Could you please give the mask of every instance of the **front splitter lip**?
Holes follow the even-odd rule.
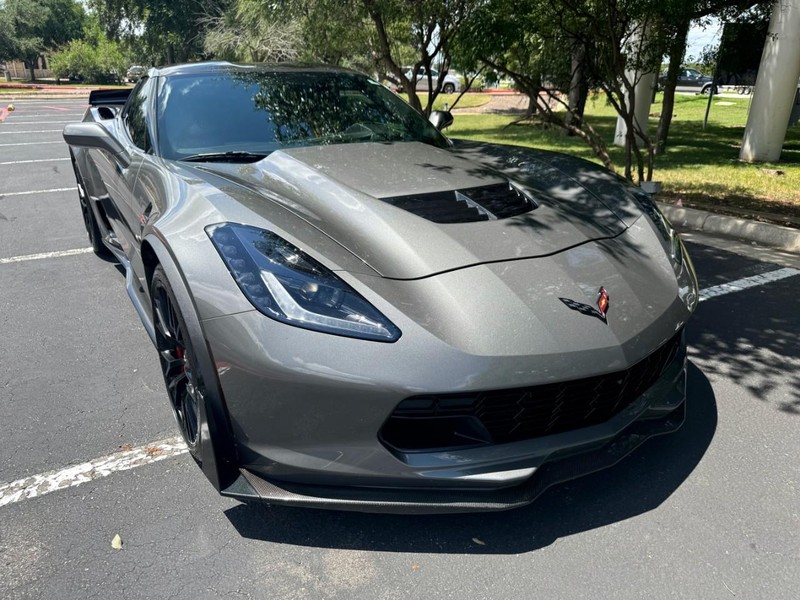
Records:
[[[344,487],[309,485],[271,481],[244,469],[240,469],[240,475],[231,486],[221,491],[223,495],[246,501],[258,500],[277,505],[374,513],[411,514],[470,513],[508,510],[528,505],[550,487],[556,484],[587,475],[614,465],[632,452],[648,439],[676,431],[685,420],[685,401],[666,416],[635,421],[602,446],[593,450],[549,461],[536,470],[535,474],[520,485],[493,490],[474,490]]]

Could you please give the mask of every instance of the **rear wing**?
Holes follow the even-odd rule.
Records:
[[[89,97],[89,103],[91,106],[110,105],[118,105],[120,106],[125,104],[132,88],[124,88],[122,89],[104,89],[91,91]]]

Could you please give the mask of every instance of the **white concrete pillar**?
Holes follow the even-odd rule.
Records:
[[[739,158],[745,162],[777,161],[780,157],[800,75],[800,0],[775,0],[768,34],[765,42]]]
[[[641,73],[635,70],[627,70],[625,74],[626,79],[634,84],[634,118],[638,127],[642,132],[647,133],[650,108],[653,95],[653,89],[656,84],[656,72]],[[638,26],[636,30],[632,33],[629,47],[632,60],[636,62],[643,60],[647,41],[646,27]],[[628,129],[623,119],[618,116],[615,134],[614,144],[621,147],[625,147],[625,138]],[[625,97],[626,104],[630,103],[629,96],[626,92]],[[637,137],[637,144],[641,145],[642,140]]]

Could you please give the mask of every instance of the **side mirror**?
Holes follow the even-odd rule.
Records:
[[[451,125],[454,121],[454,117],[450,111],[437,111],[432,112],[429,118],[429,122],[434,125],[437,129],[442,130]]]
[[[123,168],[127,168],[130,164],[130,158],[127,152],[121,144],[115,139],[110,134],[103,126],[97,123],[87,122],[71,123],[66,125],[63,132],[63,137],[68,145],[84,148],[92,148],[104,150],[113,155]]]

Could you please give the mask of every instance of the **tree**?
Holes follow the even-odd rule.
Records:
[[[110,83],[119,81],[132,61],[121,44],[108,38],[102,30],[96,18],[92,17],[87,20],[84,30],[83,39],[72,40],[61,50],[52,54],[50,58],[50,67],[58,79],[76,76],[94,83]]]
[[[407,91],[410,105],[425,115],[429,115],[435,98],[441,91],[445,77],[452,60],[452,46],[459,31],[469,20],[472,14],[482,2],[473,0],[360,0],[374,28],[377,46],[375,51],[376,61],[386,69],[391,77]],[[423,67],[427,75],[428,81],[427,104],[423,107],[416,90],[416,82]],[[410,78],[407,74],[402,51],[403,47],[412,49],[414,56]],[[432,78],[432,68],[438,68],[439,76],[435,84]]]
[[[0,51],[5,54],[4,59],[19,59],[24,61],[30,70],[31,80],[35,80],[35,66],[41,56],[80,36],[85,13],[82,4],[74,0],[7,0],[2,4],[0,21],[3,31],[0,35]]]
[[[606,143],[593,127],[583,119],[583,111],[593,71],[586,66],[595,54],[591,40],[572,36],[559,25],[548,0],[490,0],[477,9],[460,31],[454,44],[454,60],[467,71],[477,70],[480,65],[488,66],[491,73],[499,73],[513,80],[517,88],[528,96],[529,102],[525,117],[517,123],[523,123],[533,117],[559,127],[570,134],[579,136],[591,146],[595,153],[608,168],[613,167]]]
[[[235,0],[233,11],[226,9],[213,22],[224,26],[222,30],[207,29],[208,49],[219,55],[248,53],[241,48],[223,40],[232,38],[232,33],[238,31],[245,46],[254,48],[266,42],[264,32],[299,27],[301,43],[296,49],[300,57],[326,63],[352,67],[371,74],[379,79],[388,78],[408,92],[410,104],[422,114],[430,114],[434,100],[441,90],[451,62],[450,49],[454,35],[472,11],[483,0],[278,0],[268,3],[251,0]],[[424,107],[413,82],[424,67],[430,82]],[[434,82],[431,77],[431,68],[438,69],[441,76]],[[247,25],[244,15],[254,23],[262,23],[257,27]],[[406,75],[410,66],[412,76]]]
[[[298,58],[302,43],[300,37],[300,27],[297,21],[280,21],[269,11],[263,9],[262,3],[255,0],[236,0],[233,5],[223,12],[205,17],[203,21],[205,31],[203,45],[206,52],[216,57],[251,62],[276,62],[294,60]]]
[[[678,77],[685,53],[688,33],[692,21],[702,20],[714,15],[725,21],[738,20],[744,17],[752,7],[760,5],[763,12],[770,3],[763,0],[670,0],[662,5],[662,33],[665,50],[670,59],[665,79],[661,113],[656,138],[656,153],[662,154],[665,152],[674,108],[674,96]]]
[[[89,0],[89,5],[98,18],[107,35],[112,39],[122,40],[131,45],[141,46],[141,52],[147,55],[147,63],[172,64],[204,56],[203,39],[208,15],[222,14],[232,4],[232,0]]]

